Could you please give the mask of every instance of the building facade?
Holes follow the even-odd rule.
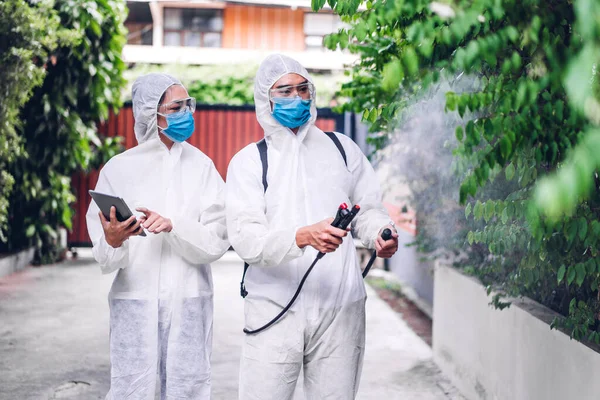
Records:
[[[158,64],[167,63],[194,64],[199,65],[257,63],[271,52],[281,52],[296,58],[309,69],[327,71],[340,69],[355,60],[355,56],[341,51],[327,51],[323,45],[323,37],[345,26],[338,16],[326,10],[315,13],[310,8],[310,1],[301,0],[260,2],[260,0],[217,1],[201,0],[176,1],[168,0],[135,0],[127,2],[130,11],[125,24],[129,31],[128,42],[124,49],[123,55],[125,62]]]

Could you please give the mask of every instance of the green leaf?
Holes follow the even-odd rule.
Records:
[[[493,202],[489,201],[485,203],[485,209],[484,214],[485,212],[484,218],[486,222],[489,222],[493,216],[495,211],[495,207]]]
[[[501,219],[503,224],[505,224],[507,223],[509,219],[508,214],[508,210],[505,208],[502,212],[502,214]]]
[[[576,271],[574,267],[573,266],[569,266],[567,274],[567,281],[568,285],[571,285],[574,280],[576,276]]]
[[[572,312],[573,312],[575,308],[577,303],[577,299],[576,298],[572,298],[569,304],[569,311]]]
[[[383,76],[382,85],[385,91],[395,91],[398,87],[404,76],[404,74],[401,62],[397,58],[384,66],[383,71]]]
[[[511,58],[511,60],[513,68],[515,71],[521,68],[522,62],[521,58],[518,52],[514,52]]]
[[[465,99],[459,98],[458,103],[458,112],[460,117],[463,118],[466,112],[467,102],[463,100]]]
[[[508,137],[505,134],[500,141],[500,147],[501,153],[504,159],[506,160],[509,156],[512,150],[512,145]]]
[[[470,203],[466,206],[465,211],[465,218],[467,218],[471,215],[472,207],[471,203]]]
[[[378,115],[378,110],[376,109],[371,109],[369,113],[369,119],[367,120],[373,124],[377,121]]]
[[[514,43],[518,40],[519,36],[519,33],[517,29],[513,26],[509,26],[506,31],[508,36],[510,40]]]
[[[445,96],[446,96],[446,109],[450,111],[455,111],[457,106],[457,97],[455,93],[451,92],[447,92]]]
[[[403,63],[409,76],[412,76],[417,74],[419,70],[419,62],[418,57],[415,51],[412,47],[406,47],[403,56]]]
[[[355,26],[353,31],[356,37],[356,38],[359,42],[363,42],[367,36],[368,33],[366,23],[362,22],[364,23],[359,23]]]
[[[433,53],[434,45],[434,41],[431,37],[431,39],[426,38],[421,41],[419,48],[418,46],[418,48],[419,52],[426,58],[430,58]]]
[[[594,274],[596,271],[596,262],[594,259],[590,259],[586,262],[585,266],[586,264],[587,273],[590,275]]]
[[[509,202],[507,206],[508,216],[512,218],[516,216],[516,210],[515,203],[511,201],[512,202]]]
[[[370,111],[369,109],[365,109],[363,112],[362,119],[364,121],[369,121],[369,117]]]
[[[318,11],[322,9],[326,2],[326,0],[311,0],[311,6],[313,11]]]
[[[455,131],[455,134],[458,141],[461,142],[463,139],[463,128],[460,126],[458,126]]]
[[[557,274],[557,278],[558,284],[560,284],[564,278],[566,270],[566,269],[565,265],[561,265],[559,269]]]
[[[472,120],[471,120],[469,121],[468,121],[466,126],[465,129],[466,134],[469,140],[474,144],[478,144],[478,139],[477,141],[475,130],[475,126]],[[461,103],[465,102],[465,98],[461,98]]]
[[[510,182],[513,178],[515,174],[515,168],[513,164],[511,162],[506,168],[505,172],[506,178]]]
[[[483,205],[478,199],[476,203],[475,202],[474,212],[473,210],[474,218],[478,220],[482,218],[483,214]]]
[[[586,276],[586,271],[585,267],[582,263],[578,263],[575,268],[576,270],[576,276],[577,274],[576,282],[579,287],[581,287]]]
[[[71,207],[65,207],[62,214],[61,219],[62,223],[68,230],[72,229],[72,212],[70,208]]]
[[[591,224],[591,229],[593,233],[594,236],[596,236],[600,237],[600,222],[596,220],[593,220]]]
[[[29,239],[30,238],[34,235],[36,231],[36,227],[33,225],[29,225],[26,231],[26,235]]]
[[[566,228],[565,232],[565,236],[569,245],[571,245],[573,242],[577,234],[578,225],[577,225],[574,221],[569,223],[564,227]]]

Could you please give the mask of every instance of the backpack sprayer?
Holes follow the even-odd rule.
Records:
[[[285,315],[297,299],[308,276],[316,264],[326,253],[319,252],[301,280],[295,293],[292,298],[279,314],[266,324],[259,328],[252,330],[244,328],[244,333],[249,334],[256,334],[270,327]],[[352,209],[348,210],[347,204],[343,203],[339,207],[334,220],[331,225],[345,231],[360,210],[360,205],[354,205]],[[374,250],[370,259],[362,274],[363,278],[367,275],[376,257],[376,250]],[[381,237],[385,240],[389,240],[392,236],[391,230],[386,228],[382,233]]]

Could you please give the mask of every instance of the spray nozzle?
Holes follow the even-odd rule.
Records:
[[[392,233],[390,229],[389,228],[385,228],[387,229],[384,229],[381,235],[382,239],[386,241],[391,239],[392,237]]]

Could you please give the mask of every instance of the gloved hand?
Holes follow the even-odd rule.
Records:
[[[171,220],[167,218],[163,217],[156,212],[146,209],[148,208],[140,207],[135,210],[146,214],[141,218],[143,225],[143,227],[147,229],[149,232],[157,234],[163,232],[170,232],[173,228]]]
[[[142,221],[136,219],[134,215],[125,221],[119,222],[116,217],[116,209],[113,205],[110,210],[110,220],[107,220],[101,211],[99,213],[100,220],[103,228],[106,242],[113,248],[119,248],[130,237],[140,234],[142,231],[141,225]]]
[[[342,238],[346,236],[348,231],[336,228],[330,225],[335,218],[329,218],[315,224],[299,228],[296,234],[296,242],[299,248],[303,248],[307,246],[310,246],[323,253],[329,253],[335,251],[343,241]]]
[[[378,257],[385,258],[390,258],[394,255],[398,248],[398,235],[395,228],[390,225],[388,225],[382,228],[376,240],[375,245]],[[392,234],[392,238],[386,241],[381,237],[381,233],[386,228],[391,230]]]

